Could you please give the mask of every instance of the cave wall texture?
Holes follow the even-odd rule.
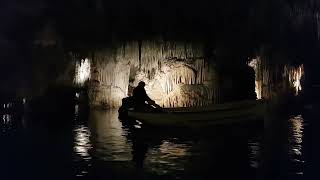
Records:
[[[141,81],[146,82],[146,90],[150,97],[162,106],[167,107],[186,106],[205,105],[213,103],[214,93],[214,68],[209,65],[204,55],[204,49],[200,44],[158,40],[134,41],[116,45],[117,46],[92,51],[89,59],[91,59],[91,70],[90,81],[87,83],[90,102],[92,106],[117,107],[121,104],[121,99],[131,94],[132,89]]]

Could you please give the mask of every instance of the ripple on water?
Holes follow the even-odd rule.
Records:
[[[249,151],[249,156],[250,166],[253,168],[258,168],[259,166],[259,159],[261,148],[261,146],[259,142],[257,141],[251,140],[250,139],[248,143]]]
[[[2,117],[1,125],[2,129],[2,133],[5,133],[11,130],[12,128],[12,115],[10,114],[3,114]]]
[[[216,137],[216,133],[208,137],[199,135],[197,138],[191,137],[186,137],[183,130],[179,135],[162,132],[156,132],[144,129],[134,130],[125,128],[119,119],[117,111],[101,111],[95,110],[90,112],[88,125],[77,125],[74,130],[74,151],[78,160],[76,163],[78,167],[84,162],[83,167],[77,171],[77,176],[85,176],[91,170],[87,164],[96,163],[93,168],[103,169],[101,173],[104,174],[106,167],[110,168],[114,171],[122,174],[129,170],[134,170],[142,168],[148,174],[152,174],[152,176],[161,176],[178,178],[185,177],[186,171],[195,171],[189,174],[207,173],[207,170],[211,172],[211,167],[205,167],[203,171],[199,166],[217,165],[211,159],[217,159],[219,163],[222,159],[216,158],[221,154],[215,154],[215,151],[219,153],[222,146],[226,148],[231,147],[228,143],[224,143],[226,136],[230,136],[229,130]],[[250,149],[250,159],[253,167],[258,167],[258,156],[260,149],[260,144],[253,140],[243,139],[244,151],[238,151],[246,153],[248,145]],[[233,135],[229,139],[233,140]],[[244,154],[246,158],[248,154]]]
[[[304,129],[305,123],[303,117],[300,115],[296,116],[294,116],[289,119],[289,155],[292,167],[291,173],[298,175],[303,175],[303,166],[305,162],[303,156],[303,152],[302,148],[303,142]]]
[[[74,152],[78,155],[83,159],[91,159],[91,157],[89,153],[89,151],[92,147],[90,140],[90,137],[91,133],[88,127],[86,127],[83,125],[79,125],[75,127],[74,132]]]
[[[73,148],[74,152],[76,155],[74,158],[74,160],[78,165],[76,172],[76,176],[85,176],[87,173],[88,175],[88,169],[91,165],[90,161],[92,158],[89,152],[92,147],[92,145],[90,139],[91,133],[89,128],[83,125],[78,125],[74,128],[73,133],[74,131],[74,144]]]
[[[98,159],[106,161],[132,161],[132,156],[131,152],[132,150],[132,144],[128,141],[126,137],[128,133],[126,129],[122,128],[122,124],[118,118],[118,112],[114,110],[112,111],[92,111],[90,115],[90,126],[93,132],[92,136],[92,140],[94,144],[95,148],[93,155]]]
[[[187,157],[191,156],[191,154],[190,150],[192,146],[192,144],[188,143],[182,143],[184,142],[179,143],[173,142],[169,140],[163,140],[159,146],[152,147],[147,154],[147,159],[146,157],[145,163],[147,167],[150,167],[151,171],[152,171],[160,175],[172,174],[174,172],[181,171],[185,171],[184,166],[186,162],[188,159]]]

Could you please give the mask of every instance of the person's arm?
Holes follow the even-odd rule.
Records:
[[[150,101],[154,102],[147,94],[145,90],[144,89],[144,93],[145,99],[146,101]]]
[[[149,101],[154,101],[149,97],[146,93],[146,100]]]

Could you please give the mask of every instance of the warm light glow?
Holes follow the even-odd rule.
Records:
[[[178,143],[167,140],[163,140],[160,146],[153,147],[149,149],[148,153],[146,156],[145,165],[149,167],[152,167],[157,166],[157,168],[153,169],[154,173],[156,173],[159,175],[164,175],[172,172],[183,171],[185,170],[185,167],[183,161],[187,160],[191,155],[190,149],[192,148],[192,144],[186,143]]]
[[[292,130],[292,137],[290,138],[291,142],[290,141],[291,147],[290,149],[292,154],[300,155],[302,154],[301,152],[303,139],[303,126],[304,120],[301,115],[293,117],[289,120]]]
[[[108,108],[117,108],[121,106],[122,98],[128,96],[128,92],[138,85],[139,81],[144,81],[146,84],[146,90],[149,96],[158,104],[165,107],[204,106],[213,103],[212,99],[218,95],[214,91],[212,78],[219,79],[215,76],[215,72],[212,67],[208,65],[204,57],[202,44],[197,44],[181,42],[153,41],[151,41],[143,41],[143,43],[137,42],[127,42],[125,46],[120,46],[116,48],[100,50],[95,51],[95,57],[91,65],[92,72],[90,79],[93,83],[93,86],[89,87],[88,94],[91,106],[100,106]]]
[[[184,107],[201,106],[205,106],[212,103],[213,93],[213,89],[209,85],[204,83],[208,76],[209,76],[204,59],[198,59],[191,65],[187,63],[179,61],[173,61],[165,60],[160,63],[156,62],[152,67],[159,65],[160,66],[154,69],[159,69],[153,74],[153,78],[148,78],[148,72],[141,72],[134,78],[136,79],[135,84],[138,84],[139,81],[143,81],[147,83],[145,88],[149,96],[156,101],[156,103],[163,107]]]
[[[95,147],[94,156],[101,160],[111,162],[128,162],[133,158],[131,153],[132,149],[131,144],[128,143],[128,139],[126,137],[128,132],[124,130],[122,126],[123,124],[119,121],[118,116],[118,110],[102,111],[98,110],[94,110],[90,112],[89,118],[92,125],[92,132],[94,132],[92,139],[94,139],[94,145]]]
[[[126,59],[121,59],[121,61],[94,61],[91,67],[95,69],[92,73],[90,80],[93,82],[95,82],[94,85],[89,88],[88,93],[92,106],[101,106],[105,108],[117,108],[121,106],[122,99],[128,95],[128,91],[130,70],[130,63],[126,62]],[[105,57],[105,55],[102,56]]]
[[[304,122],[305,124],[303,117],[300,115],[296,116],[295,116],[289,119],[289,153],[291,162],[295,165],[298,165],[302,167],[304,164],[305,163],[303,153],[303,139],[304,133]],[[295,171],[295,174],[299,175],[303,175],[303,168],[299,168],[298,171]]]
[[[76,155],[74,159],[76,161],[83,162],[81,163],[85,162],[86,166],[81,166],[77,167],[77,168],[76,176],[80,176],[79,177],[86,175],[88,172],[87,168],[90,166],[91,166],[90,161],[92,158],[92,157],[89,152],[92,147],[92,145],[90,139],[91,133],[88,127],[87,127],[83,125],[77,125],[74,129],[74,144],[73,148],[74,152]]]
[[[256,59],[252,59],[248,64],[248,66],[252,67],[254,69],[255,73],[255,87],[256,97],[257,99],[261,99],[262,97],[262,85],[261,81],[258,80],[258,64],[260,63],[260,59],[258,58],[254,58]]]
[[[90,154],[89,156],[89,151],[92,147],[91,143],[89,138],[90,138],[91,133],[89,129],[89,128],[86,127],[82,125],[79,126],[74,129],[75,136],[74,139],[74,152],[80,156],[84,159],[86,160],[91,159]]]
[[[163,141],[159,148],[160,152],[164,154],[164,156],[185,156],[187,155],[187,151],[189,147],[188,147],[185,145],[177,144],[167,141]]]
[[[79,85],[83,85],[86,81],[90,79],[91,67],[90,61],[87,57],[86,59],[82,59],[80,62],[76,62],[76,70],[75,79],[75,83]]]
[[[302,78],[304,74],[304,68],[303,64],[298,67],[293,67],[285,66],[285,74],[288,75],[288,79],[291,87],[293,87],[295,91],[295,95],[298,95],[301,90],[302,90],[301,81]]]

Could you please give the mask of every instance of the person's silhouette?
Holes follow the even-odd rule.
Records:
[[[138,110],[146,110],[147,107],[146,100],[148,104],[153,104],[155,103],[147,94],[144,88],[145,86],[145,82],[141,81],[140,81],[138,85],[133,91],[133,97],[135,104],[135,109]]]

